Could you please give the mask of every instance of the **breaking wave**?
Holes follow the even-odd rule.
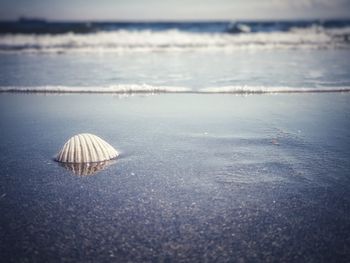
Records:
[[[43,20],[27,19],[20,19],[19,21],[7,22],[0,22],[0,52],[104,52],[163,51],[212,50],[265,49],[333,49],[350,48],[350,20],[308,21],[271,21],[231,22],[227,21],[219,22],[51,22]]]
[[[206,33],[202,34],[177,31],[154,32],[150,31],[130,32],[131,31],[102,32],[91,34],[78,34],[70,33],[59,35],[26,35],[22,34],[12,35],[5,35],[0,38],[0,51],[5,52],[9,51],[16,52],[24,51],[27,52],[54,52],[58,53],[65,52],[119,52],[142,51],[146,52],[153,51],[183,51],[198,50],[205,51],[247,49],[249,50],[262,49],[341,49],[350,48],[349,36],[350,34],[350,28],[346,28],[341,32],[323,32],[298,30],[289,32],[260,33],[240,34],[236,35],[219,33],[211,34]]]
[[[81,33],[47,34],[26,34],[22,33],[16,34],[10,33],[0,35],[0,52],[53,52],[57,53],[68,52],[130,52],[139,51],[143,52],[162,51],[190,51],[194,50],[205,51],[214,51],[221,50],[228,51],[240,49],[256,50],[263,49],[346,49],[350,48],[350,26],[339,28],[326,28],[318,26],[313,26],[305,28],[291,28],[287,31],[259,32],[250,32],[248,27],[241,26],[241,30],[247,31],[236,34],[224,32],[193,32],[183,31],[176,29],[159,31],[149,30],[136,30],[138,31],[120,29],[115,31],[104,31],[85,34]]]

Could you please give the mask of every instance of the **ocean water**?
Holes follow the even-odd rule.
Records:
[[[350,131],[350,21],[335,21],[155,23],[77,23],[22,20],[15,22],[0,22],[0,256],[7,262],[108,262],[112,261],[151,262],[257,262],[276,261],[299,262],[349,262],[350,258]],[[56,163],[53,159],[66,140],[75,134],[84,132],[96,134],[114,146],[121,154],[117,160],[85,166]]]
[[[240,93],[323,91],[329,90],[348,91],[350,82],[349,70],[350,22],[345,20],[332,21],[249,22],[153,23],[65,23],[25,20],[16,22],[0,22],[0,57],[1,61],[0,82],[0,91],[65,92],[104,92],[117,93],[142,92],[146,93],[161,92],[200,92],[213,93],[217,92]]]
[[[115,92],[119,93],[138,92],[150,93],[155,92],[204,92],[208,93],[223,92],[236,93],[297,91],[349,90],[350,84],[350,69],[349,50],[284,50],[270,51],[262,50],[258,52],[239,51],[229,54],[221,51],[213,52],[175,52],[157,53],[105,54],[75,54],[0,54],[0,58],[3,62],[0,77],[0,91],[87,92]]]
[[[52,22],[23,20],[15,22],[0,22],[0,32],[3,36],[0,42],[0,50],[4,52],[8,51],[19,52],[64,52],[68,51],[99,52],[158,51],[181,51],[206,50],[269,49],[282,48],[286,49],[301,48],[349,48],[350,20],[318,21],[282,21],[260,22],[197,22],[189,23],[184,22],[127,23],[106,22],[94,23],[82,23]]]

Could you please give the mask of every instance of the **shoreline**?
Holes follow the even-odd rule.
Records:
[[[143,90],[140,88],[131,89],[99,88],[81,87],[71,88],[69,87],[52,86],[48,87],[18,87],[14,88],[0,87],[0,93],[31,93],[38,94],[36,93],[49,94],[173,94],[171,93],[180,94],[224,94],[243,95],[266,94],[283,94],[306,93],[346,93],[350,92],[350,87],[338,88],[277,88],[273,87],[267,88],[252,88],[237,87],[233,88],[229,87],[215,88],[208,88],[196,90],[192,90],[180,87],[168,87],[164,88],[160,87],[159,88],[150,86],[149,90]]]

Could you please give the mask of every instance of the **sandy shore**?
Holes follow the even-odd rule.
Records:
[[[277,261],[300,262],[344,262],[349,259],[350,203],[350,131],[350,94],[292,94],[239,96],[231,95],[165,94],[150,96],[125,96],[77,94],[65,95],[4,94],[0,95],[0,153],[0,205],[1,256],[8,262],[22,261],[79,262],[129,261],[136,262],[178,261],[195,262]],[[120,151],[121,155],[117,161],[102,167],[90,176],[77,176],[70,170],[53,161],[53,157],[67,139],[80,132],[89,132],[100,136]]]

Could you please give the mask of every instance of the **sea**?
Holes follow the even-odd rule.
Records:
[[[70,22],[50,22],[38,20],[23,19],[15,22],[0,22],[0,54],[1,58],[0,91],[85,92],[202,92],[211,93],[222,92],[233,93],[323,91],[329,90],[348,91],[350,84],[349,68],[350,20],[318,21],[211,22]]]
[[[88,22],[50,21],[23,18],[17,21],[0,21],[0,258],[5,262],[350,262],[350,20],[150,22]],[[86,132],[97,135],[117,149],[120,157],[109,162],[83,165],[57,163],[54,158],[66,141],[73,135]]]

